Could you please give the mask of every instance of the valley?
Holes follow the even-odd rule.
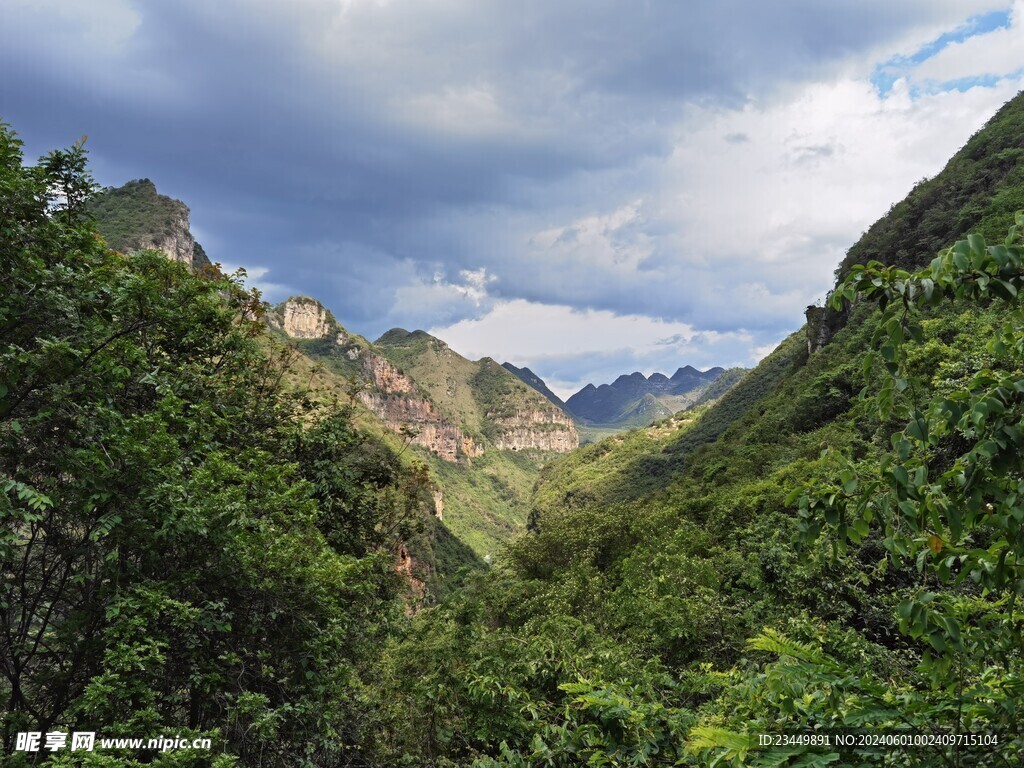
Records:
[[[146,180],[94,191],[81,143],[28,165],[14,132],[0,125],[2,329],[0,396],[4,591],[0,607],[4,747],[27,729],[93,727],[119,734],[155,729],[212,739],[217,755],[155,757],[161,765],[488,768],[604,766],[1009,766],[1019,764],[1024,666],[1019,599],[1024,592],[1024,304],[1024,93],[1007,102],[931,179],[921,181],[847,249],[827,300],[752,369],[680,366],[672,376],[634,372],[560,400],[531,369],[485,357],[471,361],[428,332],[393,328],[372,342],[337,321],[344,310],[300,294],[270,306],[238,276],[225,275],[189,231],[189,209]],[[765,747],[758,734],[998,734],[896,752],[813,741]],[[98,755],[96,765],[140,766],[153,755]],[[13,766],[66,764],[22,750]]]

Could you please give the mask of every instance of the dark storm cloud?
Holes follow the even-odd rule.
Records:
[[[785,3],[715,2],[473,2],[444,4],[388,2],[149,2],[92,3],[85,12],[54,13],[60,3],[16,3],[0,29],[1,112],[38,152],[88,134],[98,177],[109,185],[144,176],[192,207],[194,227],[216,245],[214,259],[266,269],[265,281],[322,298],[352,329],[373,335],[403,316],[396,299],[403,286],[455,283],[461,270],[487,268],[495,295],[684,318],[702,291],[705,299],[722,285],[699,269],[681,275],[681,268],[595,269],[569,258],[548,260],[521,255],[511,221],[531,226],[550,212],[617,208],[623,190],[640,189],[651,179],[643,164],[668,156],[684,106],[696,102],[734,106],[786,82],[821,77],[854,52],[890,40],[931,19],[936,3],[794,0]],[[657,222],[651,222],[618,238],[657,237]],[[455,290],[457,312],[480,309]],[[761,322],[782,323],[768,304]],[[735,312],[720,322],[736,324]]]

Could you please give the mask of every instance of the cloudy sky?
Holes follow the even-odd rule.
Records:
[[[392,326],[427,329],[472,359],[487,355],[533,368],[561,395],[635,370],[673,372],[678,366],[751,365],[801,324],[804,307],[823,298],[846,247],[922,177],[931,176],[1007,100],[1024,87],[1024,2],[969,0],[554,0],[218,0],[3,0],[0,12],[0,118],[14,126],[34,156],[87,135],[96,179],[110,186],[144,176],[191,207],[193,231],[215,261],[244,268],[272,302],[299,293],[317,296],[349,329],[373,339]]]

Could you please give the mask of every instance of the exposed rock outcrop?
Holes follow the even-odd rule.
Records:
[[[408,584],[411,600],[406,607],[406,613],[411,615],[416,612],[426,595],[426,577],[430,574],[422,572],[422,568],[404,542],[400,542],[396,554],[395,570],[404,580]]]
[[[814,354],[828,344],[839,330],[846,325],[847,311],[838,311],[828,307],[820,307],[812,305],[807,307],[805,314],[806,320],[806,334],[808,355]]]
[[[579,447],[579,437],[572,419],[561,411],[553,409],[537,409],[517,410],[513,416],[489,416],[500,428],[494,438],[494,444],[499,450],[527,450],[531,449],[560,452],[567,452]]]
[[[457,462],[461,456],[471,458],[483,453],[462,430],[446,421],[429,400],[416,396],[388,395],[364,389],[359,394],[360,400],[391,430],[397,433],[408,432],[413,443],[425,447],[447,461]]]
[[[135,250],[157,250],[162,251],[172,260],[183,263],[194,269],[209,263],[204,254],[197,261],[196,254],[197,245],[189,229],[189,213],[188,208],[181,204],[181,211],[172,223],[171,231],[164,234],[140,238]]]
[[[320,339],[336,333],[336,343],[343,344],[346,339],[344,332],[340,332],[339,326],[331,313],[318,300],[304,296],[293,296],[269,312],[267,316],[268,325],[282,331],[292,339]]]
[[[142,250],[155,250],[164,252],[169,259],[182,263],[195,270],[210,266],[210,260],[190,232],[190,210],[183,202],[158,193],[154,184],[148,178],[129,182],[120,188],[108,188],[97,194],[89,207],[95,217],[98,229],[113,249],[129,254]]]
[[[416,391],[416,386],[412,379],[403,373],[392,363],[385,358],[378,355],[368,355],[363,368],[373,386],[385,394],[408,394]]]
[[[372,387],[361,390],[358,397],[390,429],[398,433],[409,432],[413,443],[425,447],[447,461],[458,461],[461,457],[470,458],[481,455],[482,451],[459,427],[449,422],[431,401],[419,394],[415,382],[384,357],[371,353],[364,356],[363,371]]]

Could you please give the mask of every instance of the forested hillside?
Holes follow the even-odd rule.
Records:
[[[1024,589],[1021,567],[1022,412],[1024,333],[1017,292],[1023,288],[1020,201],[1024,188],[1024,96],[1002,109],[936,179],[920,185],[852,247],[826,321],[791,336],[716,404],[685,418],[582,449],[549,468],[535,498],[530,531],[477,587],[416,618],[413,631],[389,650],[391,716],[382,732],[394,735],[387,758],[424,764],[529,765],[1017,765],[1024,746],[1019,730],[1021,630],[1016,598]],[[943,735],[917,747],[837,746],[821,739],[763,749],[758,734],[833,734],[840,731]],[[895,265],[853,266],[866,253]],[[985,232],[945,250],[971,231]]]
[[[402,572],[403,550],[421,540],[420,553],[436,543],[429,483],[385,443],[353,426],[351,406],[286,384],[295,375],[293,353],[267,346],[260,299],[229,276],[197,275],[164,253],[144,252],[128,257],[109,249],[90,222],[87,206],[92,190],[80,147],[49,155],[37,166],[23,167],[19,141],[4,126],[0,132],[0,340],[0,568],[0,712],[5,765],[35,764],[53,755],[14,749],[16,733],[91,730],[109,738],[163,735],[212,739],[213,751],[159,756],[160,765],[348,765],[361,761],[360,736],[369,706],[362,691],[382,642],[416,601],[416,574]],[[149,765],[155,753],[129,749],[87,755],[88,765]]]
[[[0,130],[0,471],[5,492],[0,497],[0,699],[7,764],[76,765],[77,756],[12,751],[16,733],[92,729],[106,734],[210,737],[212,751],[98,751],[81,764],[101,766],[671,766],[1016,766],[1024,752],[1021,596],[1024,591],[1024,305],[1024,94],[1001,109],[934,180],[920,184],[852,246],[827,305],[715,401],[545,462],[529,511],[528,532],[426,608],[410,547],[436,566],[474,561],[438,527],[433,485],[422,463],[407,460],[400,437],[382,439],[359,424],[370,413],[342,392],[341,370],[368,349],[303,299],[292,320],[303,349],[327,344],[337,370],[280,346],[266,330],[266,306],[231,277],[196,270],[152,251],[127,257],[109,248],[88,218],[91,187],[80,146],[23,167],[20,144],[8,129]],[[396,331],[378,342],[390,365],[373,368],[403,397],[428,393],[465,434],[491,447],[505,434],[504,387],[527,387],[492,361],[455,361],[459,376],[438,373],[444,346],[428,335]],[[433,470],[462,472],[468,463],[436,455]],[[512,449],[489,452],[512,462],[528,459]]]

